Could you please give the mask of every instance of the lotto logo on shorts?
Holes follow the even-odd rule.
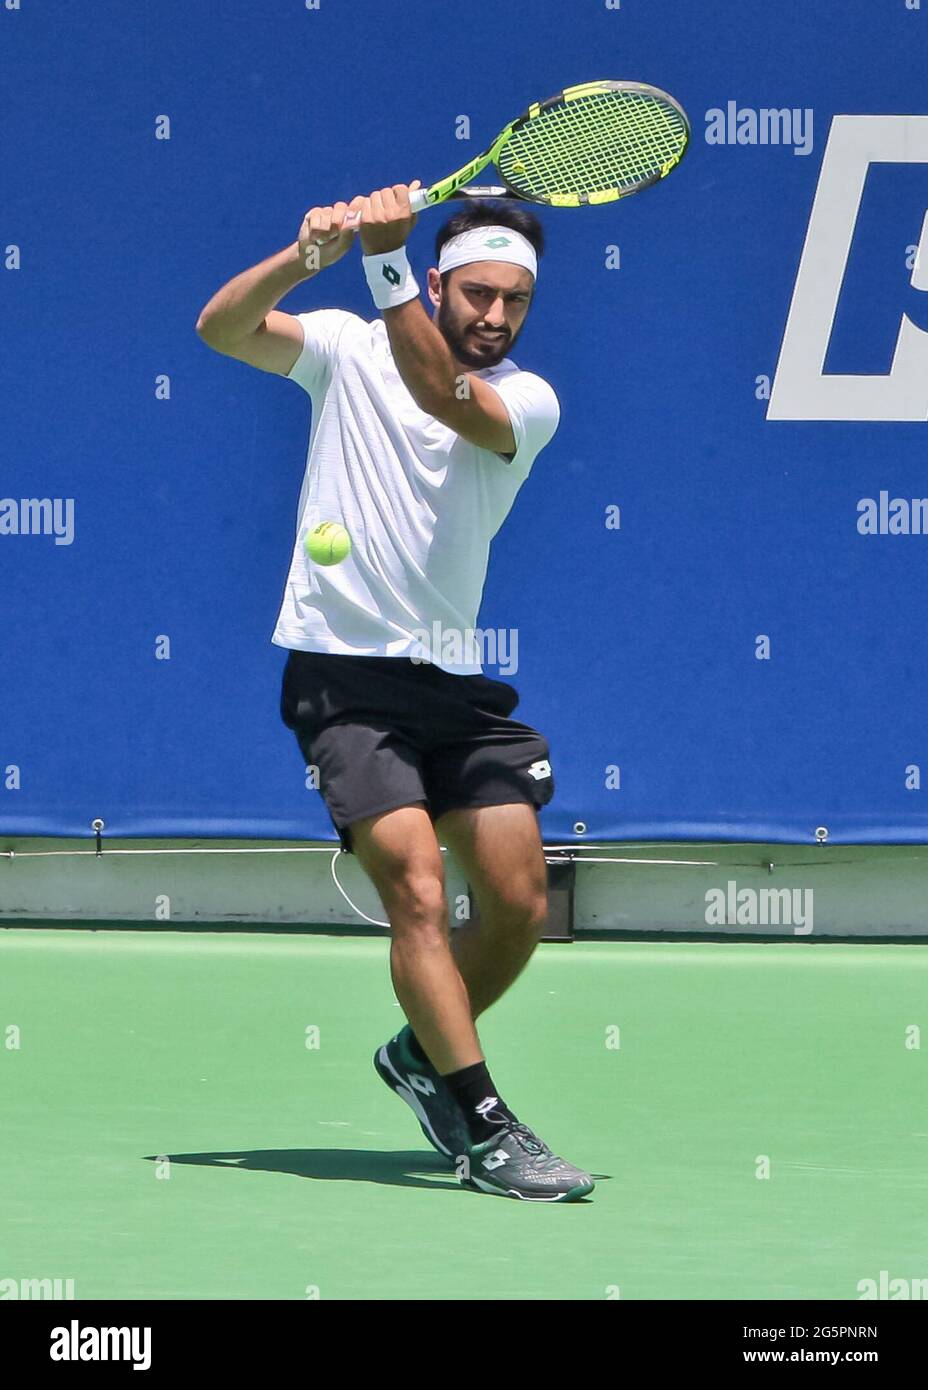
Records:
[[[541,780],[551,776],[552,772],[550,764],[548,760],[539,760],[532,764],[527,770],[528,774],[536,780]]]

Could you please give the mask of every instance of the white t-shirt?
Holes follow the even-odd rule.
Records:
[[[551,440],[559,421],[559,404],[550,384],[507,360],[476,373],[498,391],[507,406],[518,448],[512,460],[474,445],[418,408],[396,369],[383,319],[369,323],[347,311],[328,309],[298,315],[304,334],[303,350],[288,376],[310,394],[312,419],[306,470],[299,500],[297,538],[273,642],[287,648],[345,654],[426,658],[454,674],[480,674],[479,645],[473,639],[492,539],[507,516],[537,454]],[[303,550],[307,533],[326,520],[346,527],[353,549],[342,563],[320,568]]]

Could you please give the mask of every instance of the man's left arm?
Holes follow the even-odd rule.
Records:
[[[516,440],[507,407],[497,391],[475,375],[460,372],[445,338],[429,317],[419,297],[383,311],[392,353],[400,376],[419,408],[471,443],[496,453],[511,455],[516,452]],[[409,191],[418,186],[418,180],[408,187],[401,184],[372,194],[363,208],[360,236],[365,255],[384,255],[403,246],[417,219],[409,207]]]

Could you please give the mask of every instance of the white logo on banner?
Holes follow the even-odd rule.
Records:
[[[825,374],[823,370],[869,168],[872,163],[928,163],[928,116],[842,116],[833,119],[767,413],[768,420],[899,421],[928,421],[928,335],[903,313],[890,372],[882,375]],[[911,281],[914,288],[928,292],[928,216],[926,212]]]

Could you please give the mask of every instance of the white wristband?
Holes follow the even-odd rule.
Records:
[[[420,290],[407,260],[405,248],[401,247],[394,251],[378,255],[367,255],[362,258],[365,274],[377,308],[381,310],[398,306],[419,296]]]

